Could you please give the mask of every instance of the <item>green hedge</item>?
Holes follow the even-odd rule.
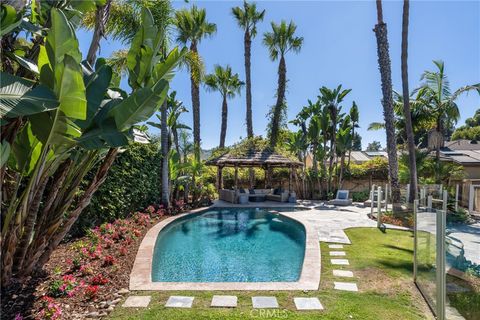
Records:
[[[158,141],[154,140],[149,144],[142,144],[136,143],[127,147],[126,150],[118,155],[108,174],[107,178],[103,185],[97,191],[92,199],[91,203],[82,213],[72,231],[73,236],[83,234],[84,230],[107,221],[111,221],[118,218],[122,218],[134,211],[139,210],[147,206],[156,202],[159,197],[160,191],[160,174],[161,158]],[[96,167],[90,174],[89,181],[96,170]]]

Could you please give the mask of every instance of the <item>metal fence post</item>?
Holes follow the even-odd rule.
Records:
[[[381,224],[381,213],[382,203],[381,205],[382,198],[381,187],[378,187],[377,192],[377,201],[378,205],[377,206],[378,210],[377,215],[377,228],[380,228]]]
[[[427,199],[427,209],[430,210],[432,209],[432,202],[433,198],[430,194]]]
[[[436,221],[436,228],[437,226],[436,235],[436,279],[437,295],[436,299],[437,315],[437,320],[445,320],[446,287],[446,266],[445,239],[446,217],[446,211],[441,210],[437,210]]]
[[[407,184],[406,195],[406,201],[408,204],[410,197],[410,184]]]

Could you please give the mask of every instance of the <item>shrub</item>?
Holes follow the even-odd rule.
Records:
[[[62,313],[62,311],[60,307],[55,301],[53,298],[46,296],[45,295],[42,299],[42,307],[39,313],[37,318],[40,319],[45,319],[54,320],[61,319]]]
[[[97,285],[90,285],[86,287],[84,293],[86,298],[89,300],[95,299],[97,297],[99,289],[99,286]]]
[[[353,202],[363,202],[369,199],[370,194],[369,191],[365,190],[367,191],[353,192],[352,193],[352,198]]]
[[[50,284],[48,290],[49,295],[53,297],[69,296],[73,296],[75,292],[76,288],[79,284],[73,275],[64,275],[61,279],[53,280]]]
[[[468,212],[465,209],[461,208],[457,208],[459,209],[455,212],[456,211],[448,211],[448,214],[446,215],[446,219],[448,223],[467,223],[470,219]]]
[[[104,285],[108,283],[109,281],[103,274],[99,274],[95,276],[91,279],[91,284],[94,285]]]
[[[126,217],[129,213],[154,203],[158,196],[160,188],[160,170],[161,156],[158,150],[160,146],[156,138],[149,144],[141,144],[135,143],[127,147],[125,152],[119,154],[110,169],[106,180],[93,196],[91,203],[82,213],[73,228],[70,234],[74,236],[80,236],[84,234],[84,230],[100,224],[104,222]],[[93,175],[97,168],[93,168],[90,175]]]
[[[103,266],[111,266],[115,264],[116,263],[116,259],[112,256],[110,255],[108,255],[104,257]]]

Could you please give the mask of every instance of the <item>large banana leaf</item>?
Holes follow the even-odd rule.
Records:
[[[156,81],[163,79],[170,81],[174,75],[173,69],[174,70],[176,66],[180,63],[182,57],[187,53],[187,49],[183,48],[180,52],[177,47],[175,47],[168,55],[166,59],[160,63],[155,66],[153,72],[153,76],[152,78]]]
[[[15,8],[9,5],[5,4],[2,3],[0,17],[1,17],[0,24],[0,37],[2,37],[7,34],[9,33],[21,24],[22,20],[22,19],[21,15],[16,12]]]
[[[14,165],[13,167],[18,171],[23,173],[27,175],[32,172],[40,156],[42,147],[42,143],[34,136],[30,122],[26,122],[28,123],[25,125],[17,136],[12,146],[12,153],[15,159]]]
[[[66,55],[71,56],[77,64],[80,64],[82,56],[79,47],[75,32],[62,11],[57,9],[51,9],[51,27],[46,38],[45,48],[51,65],[54,71],[58,65],[62,65]]]
[[[102,65],[98,66],[96,71],[92,73],[88,74],[84,74],[84,80],[86,91],[87,107],[87,111],[86,120],[79,120],[75,122],[83,129],[88,128],[91,124],[103,101],[106,93],[108,89],[112,76],[112,68],[105,64]]]
[[[78,140],[80,145],[86,149],[100,149],[108,147],[120,147],[128,144],[129,140],[128,139],[131,134],[130,132],[119,132],[113,119],[109,117],[100,127],[96,127],[90,130],[81,136]]]
[[[42,85],[38,85],[32,89],[34,83],[28,80],[2,72],[0,74],[0,116],[10,118],[29,115],[54,109],[59,105],[59,103],[54,93],[47,87]]]
[[[85,87],[82,76],[81,67],[71,56],[65,54],[63,68],[61,68],[61,74],[58,74],[57,70],[55,70],[56,77],[59,76],[58,98],[60,103],[59,109],[64,112],[66,116],[76,119],[86,120],[87,105]]]
[[[152,14],[148,9],[144,8],[142,11],[142,22],[141,29],[135,34],[129,51],[127,57],[127,66],[129,73],[129,83],[132,88],[138,88],[143,86],[145,82],[151,75],[153,67],[156,61],[155,57],[158,54],[163,36],[158,30],[155,24]]]
[[[169,85],[168,81],[164,80],[160,80],[151,88],[142,88],[135,91],[126,99],[111,109],[109,113],[110,116],[114,117],[117,127],[121,131],[128,130],[130,127],[139,122],[145,121],[152,116],[154,112],[158,110],[159,107],[165,99],[168,91]]]

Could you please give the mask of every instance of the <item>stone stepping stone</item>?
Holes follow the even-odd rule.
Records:
[[[331,264],[336,265],[349,265],[349,261],[346,259],[331,259]]]
[[[331,244],[327,246],[331,249],[343,249],[344,247],[343,245],[339,244]]]
[[[252,297],[252,302],[253,308],[258,308],[262,309],[271,308],[279,308],[279,306],[276,297],[269,297],[259,296],[257,297]]]
[[[347,291],[358,292],[358,288],[356,283],[342,282],[334,282],[334,289],[338,290]]]
[[[170,296],[166,304],[165,305],[166,307],[177,308],[191,308],[193,303],[194,297],[180,296]]]
[[[337,277],[352,277],[354,276],[352,271],[340,270],[333,270],[333,275]]]
[[[343,251],[330,251],[330,256],[346,256],[346,253]]]
[[[151,300],[151,296],[129,296],[123,304],[122,307],[128,307],[141,308],[147,308]]]
[[[322,310],[324,309],[318,298],[294,298],[294,302],[297,310]]]
[[[237,302],[238,300],[236,296],[216,295],[214,295],[211,302],[211,307],[217,307],[232,308],[237,307]]]

